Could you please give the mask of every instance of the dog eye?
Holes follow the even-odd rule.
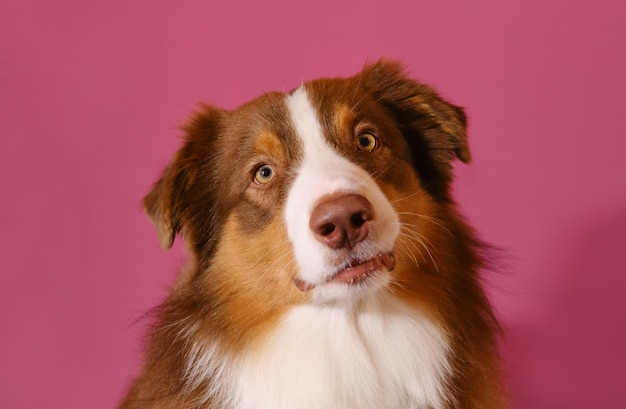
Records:
[[[364,132],[359,134],[357,140],[357,144],[358,148],[364,151],[369,152],[373,152],[378,146],[378,139],[372,134],[368,132]]]
[[[260,185],[264,185],[270,182],[275,176],[275,172],[272,167],[266,164],[262,164],[264,165],[259,166],[256,171],[254,177],[255,182]]]

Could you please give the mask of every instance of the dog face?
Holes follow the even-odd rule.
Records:
[[[205,105],[186,127],[187,140],[143,203],[159,231],[162,246],[169,247],[180,230],[201,272],[211,270],[201,280],[221,297],[229,297],[231,305],[251,303],[264,305],[268,312],[302,302],[326,303],[352,301],[390,285],[415,280],[415,265],[425,274],[438,267],[435,252],[445,256],[447,232],[440,213],[449,204],[450,160],[455,156],[466,162],[470,160],[465,134],[465,117],[462,110],[442,100],[432,89],[407,78],[397,64],[381,61],[346,79],[325,79],[308,82],[289,94],[269,93],[231,112]]]
[[[407,78],[397,64],[380,60],[353,77],[310,81],[290,93],[268,93],[232,111],[203,105],[185,127],[186,140],[143,203],[157,228],[162,246],[168,249],[180,232],[191,258],[157,312],[158,320],[151,333],[146,366],[121,407],[134,409],[152,401],[155,407],[249,407],[268,408],[359,407],[430,407],[499,408],[503,405],[495,339],[499,326],[479,281],[484,246],[456,210],[449,194],[452,159],[469,160],[464,112],[440,98],[431,88]]]

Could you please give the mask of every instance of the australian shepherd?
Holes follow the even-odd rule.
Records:
[[[179,233],[190,257],[158,311],[148,338],[145,364],[120,408],[290,409],[479,408],[505,408],[497,351],[498,323],[480,283],[479,272],[484,265],[482,244],[457,210],[450,193],[453,159],[470,162],[464,110],[445,101],[432,88],[408,78],[400,64],[382,59],[350,77],[309,81],[289,93],[268,93],[232,111],[203,104],[185,126],[186,140],[144,200],[144,208],[156,227],[162,248],[169,248]]]

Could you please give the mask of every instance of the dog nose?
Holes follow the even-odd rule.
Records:
[[[364,240],[368,235],[370,221],[373,220],[373,211],[371,203],[363,196],[355,194],[345,194],[340,196],[333,196],[324,200],[317,204],[311,215],[309,226],[318,241],[333,249],[347,248],[351,249],[358,243]]]

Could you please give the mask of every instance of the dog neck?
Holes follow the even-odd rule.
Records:
[[[203,358],[193,357],[194,361],[203,362],[214,371],[219,365],[220,385],[229,384],[229,402],[224,402],[225,407],[265,409],[301,408],[306,409],[335,407],[361,409],[378,409],[383,407],[404,408],[441,408],[445,406],[447,382],[451,371],[448,360],[449,344],[442,329],[424,314],[404,305],[384,292],[351,304],[313,305],[298,306],[288,312],[275,330],[270,332],[257,347],[239,356],[230,356],[228,364],[212,362],[210,347]],[[195,376],[202,376],[202,368],[196,366]]]

